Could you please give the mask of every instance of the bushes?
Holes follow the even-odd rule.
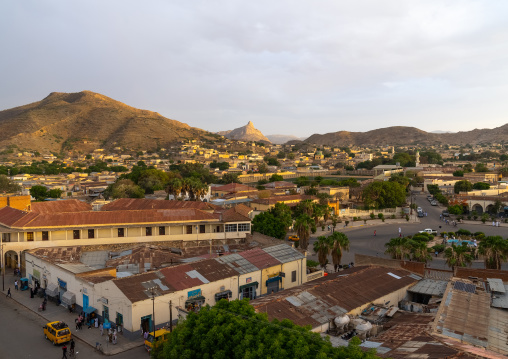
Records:
[[[445,245],[441,244],[437,244],[432,247],[433,251],[436,252],[440,253],[444,252],[445,248]]]
[[[470,236],[471,234],[471,232],[469,230],[465,229],[460,229],[455,233],[458,235],[465,235]]]
[[[373,220],[375,217],[374,213],[370,213],[370,218]]]

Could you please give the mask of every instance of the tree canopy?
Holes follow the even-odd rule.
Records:
[[[460,180],[462,181],[457,181],[454,186],[454,192],[457,194],[461,192],[468,192],[472,190],[473,188],[473,187],[472,183],[467,180]]]
[[[363,351],[358,345],[362,342],[357,338],[353,338],[347,347],[333,348],[329,340],[321,338],[320,334],[311,332],[309,327],[299,327],[287,319],[280,321],[275,319],[270,322],[265,313],[256,313],[253,307],[244,299],[231,301],[221,300],[213,307],[202,307],[198,313],[189,313],[187,319],[178,325],[171,333],[168,341],[157,350],[153,350],[152,357],[156,359],[188,359],[193,358],[216,359],[238,358],[247,359],[284,359],[315,358],[320,359],[333,358],[370,359],[377,358],[375,350]]]
[[[367,185],[363,191],[363,197],[365,205],[370,208],[394,208],[405,203],[406,197],[406,190],[404,186],[395,181],[377,181]]]
[[[4,175],[0,175],[0,193],[11,193],[18,192],[21,188],[19,185],[11,181],[8,177]]]

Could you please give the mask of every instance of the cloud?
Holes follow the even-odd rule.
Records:
[[[505,86],[508,75],[505,66],[508,50],[505,45],[508,38],[507,3],[502,1],[413,1],[409,2],[369,0],[349,2],[325,1],[312,2],[295,0],[246,2],[218,1],[169,2],[155,0],[147,2],[111,0],[70,2],[61,0],[45,1],[26,0],[22,2],[9,2],[0,13],[0,39],[4,55],[0,59],[0,67],[5,70],[0,89],[0,108],[5,109],[41,99],[50,92],[92,90],[140,108],[149,109],[191,125],[213,131],[232,129],[251,121],[265,134],[283,133],[301,136],[341,130],[364,131],[391,125],[407,125],[429,130],[473,129],[480,122],[495,127],[506,123]]]

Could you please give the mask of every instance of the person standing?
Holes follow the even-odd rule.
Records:
[[[399,234],[399,237],[402,237],[401,233],[401,229],[399,226],[398,230]]]
[[[99,326],[99,320],[97,316],[95,319],[95,328],[98,328]]]
[[[18,290],[18,282],[16,279],[14,283],[15,286],[15,290]]]
[[[63,354],[62,359],[68,359],[66,353],[67,355],[67,348],[65,344],[64,345],[62,348]]]
[[[102,322],[99,326],[100,332],[102,337],[103,335],[103,325]]]
[[[376,230],[374,230],[374,236],[378,235],[377,234]]]

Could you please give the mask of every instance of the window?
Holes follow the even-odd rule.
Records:
[[[124,228],[118,228],[118,237],[124,237],[125,235],[125,233]]]
[[[225,232],[236,232],[237,230],[237,224],[226,224],[225,227]]]
[[[192,234],[192,225],[187,225],[186,228],[186,234]]]
[[[165,229],[166,229],[164,226],[160,226],[159,229],[159,235],[165,235],[166,233]]]
[[[42,240],[44,241],[48,241],[49,239],[49,232],[47,231],[42,231]]]
[[[88,229],[88,238],[91,239],[95,237],[95,233],[94,229]]]
[[[238,224],[238,231],[241,232],[250,232],[250,223],[242,223]]]
[[[292,282],[296,282],[297,278],[297,274],[296,270],[294,271],[292,271]]]
[[[34,233],[32,232],[28,232],[27,231],[26,236],[27,241],[34,241]]]
[[[5,242],[9,242],[11,241],[11,237],[10,233],[2,233],[2,241]]]
[[[205,225],[200,225],[199,228],[199,233],[205,233]]]
[[[146,236],[152,236],[152,227],[146,227]]]
[[[80,230],[73,230],[73,239],[80,239]]]
[[[218,233],[222,232],[221,231],[220,227],[218,224],[216,231]]]

